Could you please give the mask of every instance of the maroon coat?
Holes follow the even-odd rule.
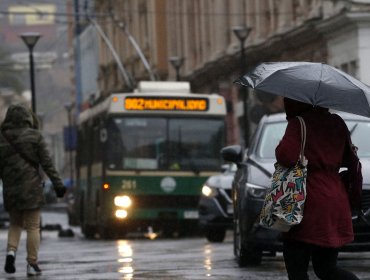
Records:
[[[343,155],[347,137],[348,130],[343,121],[338,115],[330,113],[324,110],[311,110],[301,114],[306,124],[307,132],[305,155],[308,160],[307,191],[307,196],[305,204],[303,221],[300,224],[292,228],[289,232],[284,234],[285,238],[293,239],[325,247],[340,247],[353,240],[353,232],[350,206],[345,187],[338,172],[342,164]],[[289,118],[288,125],[284,137],[276,149],[276,157],[278,162],[285,166],[293,166],[298,159],[299,155],[301,139],[300,132],[300,124],[298,118]]]

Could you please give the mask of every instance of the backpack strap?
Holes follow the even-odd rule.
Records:
[[[17,153],[21,158],[27,162],[36,169],[38,173],[39,173],[41,178],[42,178],[39,168],[39,164],[36,163],[30,159],[23,153],[20,151],[19,150],[13,142],[11,142],[6,134],[7,133],[1,133],[1,134],[3,137],[8,143],[11,146],[15,153]]]

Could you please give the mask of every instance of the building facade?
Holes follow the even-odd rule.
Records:
[[[331,0],[158,0],[100,0],[94,2],[94,7],[88,11],[112,45],[110,47],[101,35],[98,39],[99,52],[98,63],[98,88],[100,98],[104,98],[114,91],[129,91],[141,80],[175,80],[177,76],[191,83],[192,91],[204,93],[215,92],[222,94],[228,102],[228,144],[243,143],[243,99],[247,96],[247,118],[251,135],[262,114],[284,111],[281,98],[270,96],[256,95],[245,90],[241,94],[239,88],[232,83],[245,71],[264,61],[300,61],[323,62],[338,67],[366,83],[370,83],[367,59],[370,55],[370,1],[362,0],[347,1]],[[250,27],[250,32],[241,49],[241,42],[232,31],[235,26]],[[183,63],[177,71],[169,62],[170,57],[183,58]],[[139,46],[140,52],[136,49],[133,40]]]

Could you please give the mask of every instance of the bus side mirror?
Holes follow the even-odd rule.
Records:
[[[239,145],[234,145],[232,146],[228,146],[221,149],[221,155],[225,161],[232,162],[238,165],[240,164],[243,158],[242,149],[243,148]]]

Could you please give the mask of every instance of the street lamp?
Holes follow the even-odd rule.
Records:
[[[169,61],[174,68],[175,68],[176,74],[176,81],[180,81],[180,77],[179,70],[183,64],[184,60],[184,58],[183,57],[173,56],[171,57],[169,57]]]
[[[64,105],[67,112],[68,118],[68,130],[67,128],[68,136],[68,145],[66,145],[66,146],[69,151],[69,155],[70,173],[70,177],[71,181],[70,182],[72,188],[74,185],[74,180],[73,163],[72,150],[73,152],[72,145],[72,115],[71,113],[73,108],[73,104],[69,103]]]
[[[244,26],[233,26],[232,30],[240,42],[241,56],[240,58],[241,62],[241,75],[244,75],[246,71],[246,59],[244,45],[245,41],[249,35],[251,30],[251,28]],[[247,147],[249,144],[249,130],[248,109],[248,91],[245,87],[241,86],[239,90],[241,96],[242,96],[243,100],[244,120],[243,118],[244,126],[244,136],[245,146]]]
[[[28,48],[29,52],[30,75],[31,94],[32,98],[32,109],[35,114],[36,112],[36,99],[35,92],[34,71],[33,49],[37,42],[41,36],[39,33],[33,32],[25,32],[27,33],[22,33],[20,36],[21,38]]]
[[[42,130],[44,125],[44,121],[45,113],[43,112],[39,112],[38,114],[37,112],[38,121],[39,121],[38,125],[38,129]]]

